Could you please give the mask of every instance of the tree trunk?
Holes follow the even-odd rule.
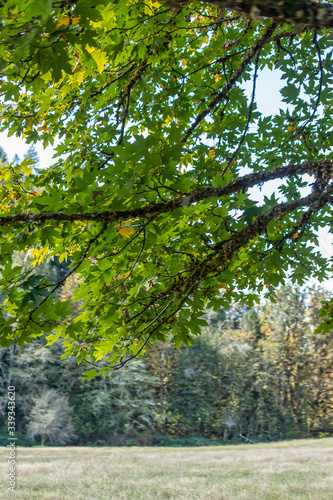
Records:
[[[302,437],[302,433],[301,420],[300,418],[297,418],[297,437],[300,438]]]

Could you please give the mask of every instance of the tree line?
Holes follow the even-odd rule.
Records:
[[[0,355],[2,416],[0,427],[1,445],[6,442],[6,389],[8,384],[16,386],[16,415],[17,435],[22,445],[41,444],[116,445],[194,445],[218,443],[273,441],[283,439],[331,435],[333,431],[333,356],[331,348],[333,332],[318,336],[313,333],[320,322],[319,310],[323,300],[327,300],[329,294],[324,290],[285,286],[278,291],[275,301],[268,301],[256,310],[236,303],[232,308],[205,312],[209,325],[190,347],[184,345],[177,349],[172,344],[156,343],[144,358],[130,363],[117,371],[82,381],[82,373],[88,369],[86,365],[78,365],[73,357],[60,360],[64,350],[59,340],[47,348],[43,337],[21,348],[15,345],[8,349],[1,348]]]

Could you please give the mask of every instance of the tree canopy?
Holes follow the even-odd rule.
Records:
[[[28,143],[54,144],[56,158],[52,167],[37,166],[31,154],[20,163],[1,162],[0,264],[1,268],[1,346],[22,345],[43,334],[50,343],[63,338],[67,354],[94,363],[102,359],[115,369],[146,351],[156,340],[188,345],[204,324],[205,309],[227,307],[233,300],[253,304],[262,290],[271,293],[288,277],[301,285],[309,275],[323,281],[333,265],[318,252],[317,230],[332,223],[332,79],[332,5],[305,0],[278,2],[265,0],[181,2],[99,0],[95,1],[8,0],[0,5],[1,129],[25,138]],[[282,80],[281,94],[286,105],[271,117],[257,111],[256,79],[262,70],[279,70]],[[53,258],[67,262],[66,273],[51,282],[40,263]],[[268,181],[276,181],[276,190],[258,204],[250,188],[264,188]],[[64,300],[63,287],[75,276],[76,285],[72,296]],[[323,311],[328,317],[322,331],[331,329],[332,303],[327,303]],[[27,253],[34,258],[28,260],[17,257]],[[73,316],[70,309],[81,306]]]

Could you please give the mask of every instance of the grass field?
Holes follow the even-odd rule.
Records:
[[[267,444],[196,448],[90,448],[86,447],[46,448],[17,448],[16,493],[7,492],[8,452],[7,448],[0,448],[0,498],[54,500],[171,499],[207,499],[214,500],[236,499],[267,500],[290,499],[333,500],[333,437],[319,440],[304,440]]]

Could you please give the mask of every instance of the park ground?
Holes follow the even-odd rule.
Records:
[[[0,447],[0,499],[64,500],[161,499],[180,499],[229,500],[238,499],[264,500],[295,499],[324,500],[333,499],[333,437],[314,440],[301,440],[266,444],[226,446],[195,448],[148,448],[138,447],[128,448],[50,447],[16,448],[17,458],[16,493],[7,492],[8,450]]]

